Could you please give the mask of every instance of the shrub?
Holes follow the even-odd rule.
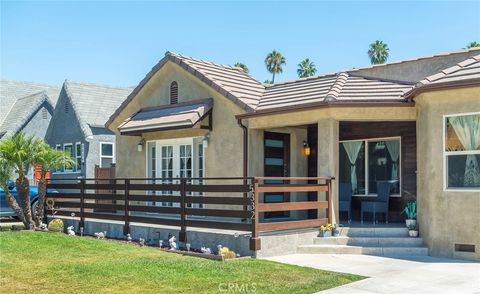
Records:
[[[48,230],[54,232],[64,232],[64,224],[62,220],[60,219],[53,219],[53,220],[49,222],[48,226]]]
[[[219,252],[221,256],[227,259],[231,258],[235,258],[236,257],[236,253],[228,248],[229,247],[222,247]]]

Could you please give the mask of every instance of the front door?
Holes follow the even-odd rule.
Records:
[[[286,177],[290,176],[290,135],[284,133],[264,132],[264,177]],[[273,203],[288,202],[290,201],[290,197],[289,193],[264,193],[264,203]],[[263,215],[265,219],[273,219],[286,218],[290,217],[290,213],[285,211],[280,211],[278,212],[267,212]],[[265,180],[265,184],[281,184],[286,183],[286,181],[280,180]]]

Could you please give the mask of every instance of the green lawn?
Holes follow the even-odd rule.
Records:
[[[229,284],[245,289],[256,289],[258,293],[311,293],[362,279],[359,276],[329,272],[254,259],[243,259],[221,262],[163,252],[154,248],[140,247],[109,241],[67,236],[63,234],[36,232],[0,232],[0,288],[2,293],[116,293],[124,292],[131,293],[214,293],[227,288]]]

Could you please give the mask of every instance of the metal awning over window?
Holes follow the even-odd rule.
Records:
[[[213,98],[200,100],[170,105],[155,107],[143,108],[124,121],[118,128],[121,134],[130,135],[135,135],[147,132],[159,131],[176,129],[193,128],[195,127],[211,129],[212,121]],[[209,115],[209,125],[207,126],[201,125],[201,121]]]

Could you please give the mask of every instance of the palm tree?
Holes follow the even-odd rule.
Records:
[[[471,42],[467,45],[468,50],[469,49],[475,47],[480,47],[480,43],[476,42],[477,41],[473,41]]]
[[[38,181],[38,199],[36,207],[35,205],[34,218],[35,224],[37,227],[40,226],[44,216],[44,212],[45,198],[47,190],[47,184],[46,175],[50,169],[59,169],[63,167],[69,168],[77,164],[70,154],[70,153],[58,150],[55,150],[49,146],[46,142],[42,141],[37,145],[35,147],[35,164],[40,167],[40,178]]]
[[[250,73],[249,72],[249,71],[248,67],[244,64],[240,62],[238,62],[234,64],[234,66],[239,68],[246,74]]]
[[[297,73],[299,77],[300,78],[312,76],[316,74],[316,67],[314,63],[307,58],[303,60],[298,64],[298,66]]]
[[[0,147],[1,156],[11,165],[18,175],[18,177],[15,182],[17,191],[19,204],[23,211],[23,221],[27,229],[33,227],[33,222],[30,204],[30,192],[29,181],[26,174],[30,166],[34,165],[34,147],[38,139],[36,139],[32,136],[26,136],[22,131],[12,137],[2,141]]]
[[[283,72],[283,70],[282,66],[286,64],[285,59],[280,52],[274,50],[270,53],[269,53],[265,59],[265,64],[269,72],[272,73],[272,79],[271,83],[273,84],[274,83],[275,75]]]
[[[268,79],[267,78],[264,82],[264,84],[268,84],[266,85],[271,84],[272,84],[272,81]]]
[[[376,40],[374,43],[370,44],[370,48],[368,51],[368,55],[372,64],[382,64],[386,62],[389,56],[389,49],[387,44],[382,41]]]
[[[4,180],[10,178],[12,170],[16,171],[18,177],[15,182],[18,196],[18,204],[14,198],[8,200],[11,206],[17,213],[18,217],[20,217],[26,228],[33,228],[40,225],[43,218],[43,206],[45,201],[46,187],[46,182],[45,178],[49,168],[57,168],[64,165],[72,165],[73,160],[70,155],[61,151],[54,150],[44,141],[33,136],[28,136],[21,132],[0,142],[0,162],[2,174],[1,180],[4,187],[7,184]],[[30,185],[26,174],[29,168],[37,163],[41,166],[41,178],[39,181],[39,200],[35,214],[33,217],[30,205]],[[41,215],[37,212],[42,209]],[[21,210],[19,214],[18,207]]]
[[[15,212],[16,214],[26,227],[28,225],[25,221],[25,219],[22,208],[19,205],[16,199],[11,195],[8,182],[11,178],[13,174],[13,165],[8,161],[6,159],[0,151],[0,188],[2,188],[5,194],[6,199],[10,206]]]

